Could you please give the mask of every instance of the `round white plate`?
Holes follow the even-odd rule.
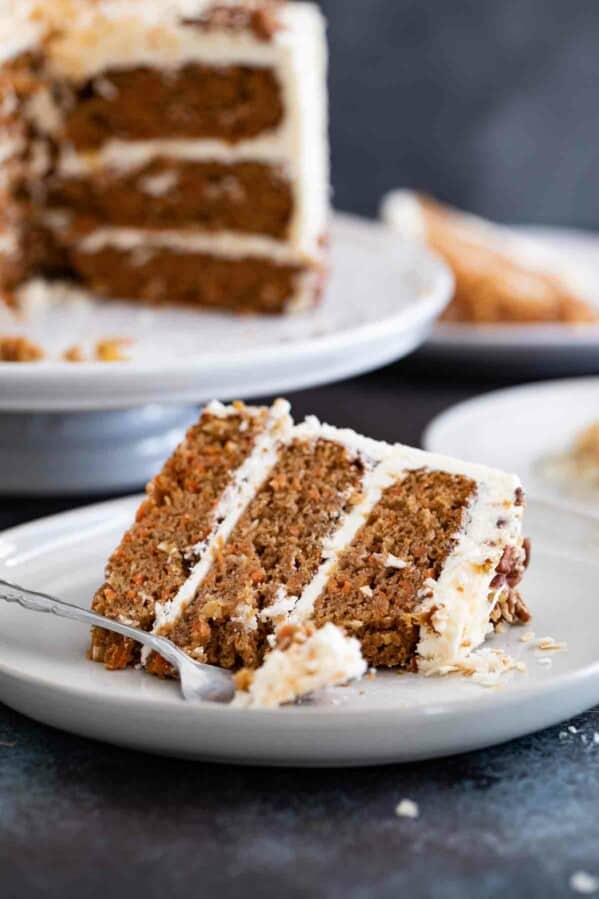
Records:
[[[538,383],[496,391],[457,405],[437,417],[429,426],[424,436],[424,445],[428,450],[483,463],[520,474],[528,495],[563,505],[584,513],[599,515],[599,493],[584,488],[568,487],[548,478],[543,461],[568,451],[578,434],[594,421],[599,421],[599,376]]]
[[[438,323],[422,351],[429,358],[442,360],[447,363],[480,367],[496,372],[538,374],[589,374],[599,372],[599,325],[479,325]],[[599,303],[599,236],[582,231],[548,228],[519,228],[520,239],[536,257],[543,257],[548,265],[557,258],[562,275],[566,273],[569,281],[576,284],[589,299]]]
[[[0,333],[22,334],[48,348],[55,360],[32,364],[0,364],[0,411],[55,411],[127,408],[149,403],[201,401],[280,393],[325,383],[377,368],[409,353],[423,342],[450,297],[453,279],[445,265],[427,250],[400,243],[384,226],[346,215],[335,215],[332,230],[332,280],[319,309],[289,317],[247,317],[174,309],[151,310],[134,304],[66,298],[30,311],[30,321],[15,321],[6,309],[0,315]],[[72,364],[56,361],[67,347],[115,336],[133,339],[131,362]]]
[[[242,763],[318,766],[378,764],[436,757],[492,745],[564,720],[599,702],[599,605],[595,600],[599,569],[599,522],[570,513],[558,513],[532,502],[526,523],[533,540],[533,561],[524,586],[536,634],[568,642],[568,652],[543,653],[520,641],[521,628],[494,637],[492,642],[527,664],[528,672],[507,675],[496,688],[485,688],[461,677],[431,678],[388,672],[350,687],[334,689],[301,706],[255,711],[212,705],[188,705],[181,699],[175,682],[163,682],[137,670],[112,673],[86,659],[87,633],[83,626],[0,603],[0,701],[38,720],[75,733],[129,747],[174,756]],[[135,497],[90,507],[17,528],[0,536],[0,576],[85,605],[101,580],[104,561],[129,522],[139,499]],[[536,657],[551,658],[551,666],[542,665]]]

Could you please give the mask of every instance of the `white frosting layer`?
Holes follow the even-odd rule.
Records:
[[[50,44],[47,51],[50,66],[58,74],[77,80],[87,80],[108,70],[148,66],[162,69],[175,68],[195,62],[217,66],[244,65],[255,67],[279,67],[291,53],[300,49],[304,32],[308,30],[317,9],[310,4],[298,2],[289,3],[281,12],[282,27],[268,40],[259,39],[251,30],[207,29],[183,23],[181,13],[169,0],[160,8],[159,0],[132,3],[128,0],[117,3],[101,3],[95,9],[91,3]]]
[[[233,259],[248,257],[258,257],[271,259],[276,262],[294,264],[303,264],[309,260],[282,242],[268,237],[253,235],[244,235],[234,232],[217,232],[213,233],[179,230],[150,231],[141,229],[119,228],[103,228],[92,232],[80,241],[80,250],[86,253],[94,254],[108,247],[113,247],[123,251],[130,251],[140,250],[147,251],[167,249],[183,253],[205,253]]]
[[[335,625],[328,623],[301,642],[295,642],[285,651],[275,649],[267,655],[261,667],[255,672],[248,696],[241,695],[239,702],[251,708],[274,708],[330,686],[340,685],[361,677],[366,673],[367,666],[362,656],[359,641],[348,637]]]
[[[358,433],[351,429],[342,429],[320,422],[316,416],[307,416],[303,423],[296,426],[295,435],[297,439],[314,441],[319,439],[331,441],[343,445],[350,453],[364,457],[368,460],[375,462],[381,461],[389,455],[393,448],[390,444],[372,439]]]
[[[2,165],[10,159],[22,152],[25,148],[25,144],[22,138],[15,138],[5,137],[0,139],[0,165]]]
[[[58,174],[67,177],[89,176],[102,169],[107,169],[116,173],[131,172],[143,167],[158,157],[179,161],[198,162],[214,161],[230,164],[251,161],[287,167],[290,154],[284,129],[232,144],[216,139],[187,139],[136,141],[110,140],[98,150],[80,154],[71,149],[64,149],[58,163]]]
[[[38,23],[21,18],[18,14],[20,10],[19,3],[25,4],[26,0],[4,0],[0,5],[0,64],[3,64],[30,50],[40,42],[44,34],[44,28]]]
[[[280,446],[290,439],[293,423],[289,413],[289,404],[283,400],[277,400],[271,409],[265,430],[256,442],[252,452],[236,472],[232,482],[225,490],[214,513],[214,527],[207,540],[193,549],[199,558],[189,576],[173,599],[163,604],[157,604],[154,632],[159,634],[163,627],[176,621],[186,605],[193,597],[209,571],[219,550],[224,546],[239,519],[277,461]],[[218,414],[228,414],[226,407],[218,407]]]
[[[439,580],[426,582],[427,597],[423,603],[421,611],[435,610],[430,619],[430,626],[422,626],[417,650],[419,657],[419,670],[426,674],[444,674],[465,662],[474,649],[481,645],[492,629],[490,615],[502,591],[492,594],[491,584],[504,550],[508,546],[520,547],[522,508],[514,505],[514,491],[519,482],[513,481],[513,489],[508,492],[499,483],[478,482],[478,493],[470,509],[454,550],[447,559]],[[506,522],[499,528],[498,521]]]
[[[18,245],[18,241],[17,234],[13,231],[4,231],[0,233],[0,255],[6,256],[16,252]]]
[[[398,190],[390,193],[384,198],[381,207],[381,216],[384,222],[394,228],[405,239],[420,242],[427,242],[427,229],[426,220],[417,194],[408,190]]]
[[[422,627],[418,646],[419,670],[426,674],[442,673],[463,662],[475,648],[481,645],[491,629],[490,615],[500,595],[490,589],[496,568],[507,546],[520,547],[522,542],[521,529],[523,507],[515,505],[515,494],[522,484],[517,476],[483,466],[466,463],[402,446],[407,469],[424,467],[463,475],[477,482],[477,495],[467,512],[455,548],[448,556],[439,580],[426,583],[421,612],[437,608],[431,619],[431,627]]]

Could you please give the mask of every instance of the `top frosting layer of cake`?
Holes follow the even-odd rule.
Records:
[[[296,43],[320,14],[311,4],[297,3],[291,5],[270,0],[156,0],[150,4],[143,0],[6,0],[0,7],[0,62],[43,46],[48,65],[58,74],[77,80],[84,80],[110,68],[155,65],[163,68],[199,59],[224,65],[241,60],[255,66],[272,64],[280,49]],[[205,42],[206,32],[210,33],[212,40]],[[198,31],[205,40],[198,41]],[[296,27],[290,28],[291,19]]]

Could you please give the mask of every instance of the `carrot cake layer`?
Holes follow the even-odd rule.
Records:
[[[329,177],[328,164],[325,26],[319,10],[309,3],[280,0],[84,0],[7,0],[0,13],[0,232],[7,237],[0,247],[0,289],[11,292],[29,279],[72,279],[94,296],[98,280],[104,285],[100,295],[130,299],[180,303],[283,313],[317,303],[326,269]],[[209,246],[187,247],[187,256],[197,256],[193,270],[213,263],[207,281],[224,281],[219,271],[230,264],[232,290],[200,284],[190,300],[189,266],[183,265],[180,285],[171,254],[163,253],[164,271],[150,273],[152,288],[145,284],[133,294],[123,293],[130,283],[118,264],[113,275],[100,259],[80,265],[78,241],[82,230],[104,233],[112,227],[164,232],[164,241],[190,230],[215,237]],[[255,236],[269,238],[273,245],[256,247]]]
[[[266,409],[247,409],[240,405],[232,407],[225,415],[219,406],[213,405],[203,415],[199,424],[190,429],[185,439],[148,487],[146,499],[138,511],[135,522],[108,563],[105,583],[96,594],[92,608],[106,616],[148,630],[154,623],[155,603],[170,601],[188,576],[195,550],[207,538],[219,515],[218,504],[227,489],[232,489],[232,480],[259,441],[264,442],[278,425],[278,418],[269,416]],[[90,654],[94,660],[102,661],[110,668],[125,667],[136,659],[135,648],[131,642],[117,635],[96,629]]]
[[[303,297],[314,296],[318,291],[319,272],[307,273],[300,266],[271,260],[267,255],[234,257],[210,253],[209,249],[189,251],[186,247],[153,245],[142,237],[136,247],[121,247],[108,244],[96,247],[90,243],[73,247],[69,254],[72,270],[82,283],[91,287],[98,297],[137,300],[151,305],[176,304],[192,307],[225,308],[238,312],[280,313],[287,309],[291,302],[303,303]]]
[[[78,150],[95,149],[113,137],[129,140],[142,140],[170,138],[215,138],[232,143],[257,136],[278,126],[284,113],[281,89],[275,73],[271,69],[245,66],[215,67],[189,63],[173,73],[144,68],[105,72],[100,79],[89,81],[76,91],[74,99],[68,103],[73,109],[65,115],[63,136]],[[150,105],[139,101],[144,97],[152,98]]]
[[[267,647],[267,635],[272,632],[272,618],[283,585],[288,592],[298,595],[316,573],[321,559],[322,543],[331,533],[340,517],[351,505],[361,484],[364,465],[357,455],[349,453],[344,446],[322,440],[312,444],[296,441],[281,449],[278,461],[249,505],[192,600],[182,606],[180,618],[160,629],[193,656],[227,668],[255,667],[261,662]]]
[[[194,228],[213,232],[226,231],[265,235],[283,240],[288,236],[293,212],[292,187],[283,169],[257,162],[242,162],[230,164],[217,161],[196,161],[158,157],[137,170],[124,172],[106,169],[88,177],[56,177],[51,179],[48,188],[48,206],[80,218],[88,226],[100,227],[105,224],[123,227],[159,229],[170,228]]]
[[[343,658],[355,660],[355,647],[359,645],[364,664],[402,668],[429,674],[463,669],[500,619],[512,624],[529,618],[517,588],[529,559],[528,545],[522,536],[523,492],[516,476],[397,445],[389,445],[325,425],[312,418],[295,426],[283,400],[272,407],[266,429],[229,477],[230,487],[216,500],[223,476],[209,494],[220,510],[199,542],[177,547],[190,564],[175,569],[166,596],[156,590],[143,618],[143,627],[172,640],[194,658],[240,671],[239,680],[251,692],[256,670],[260,695],[278,696],[267,672],[290,672],[290,660],[280,657],[289,649],[300,666],[322,653],[329,671],[336,670],[332,646],[343,646]],[[239,419],[262,420],[265,410],[210,406],[201,418],[200,430],[220,416],[229,427]],[[112,614],[131,615],[127,598],[110,583],[114,592]],[[149,672],[170,675],[170,667],[154,654],[143,658]],[[155,510],[166,531],[175,526],[176,513]],[[168,545],[169,534],[160,530],[160,540]],[[314,638],[326,626],[326,641]],[[121,664],[127,664],[132,656],[122,655]]]
[[[376,666],[399,665],[405,667],[414,661],[422,621],[418,619],[422,589],[427,578],[438,579],[455,542],[468,510],[476,494],[476,483],[466,476],[422,469],[407,472],[402,479],[388,487],[349,547],[341,554],[325,588],[314,604],[314,620],[319,626],[331,620],[359,638],[367,661]],[[348,596],[340,617],[339,594]]]

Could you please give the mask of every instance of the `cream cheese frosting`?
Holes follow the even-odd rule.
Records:
[[[328,622],[303,640],[293,643],[287,650],[274,649],[267,655],[262,665],[255,673],[247,694],[238,694],[238,704],[251,708],[275,708],[328,687],[340,685],[362,677],[366,673],[367,665],[362,656],[359,640],[344,635],[343,630]]]

